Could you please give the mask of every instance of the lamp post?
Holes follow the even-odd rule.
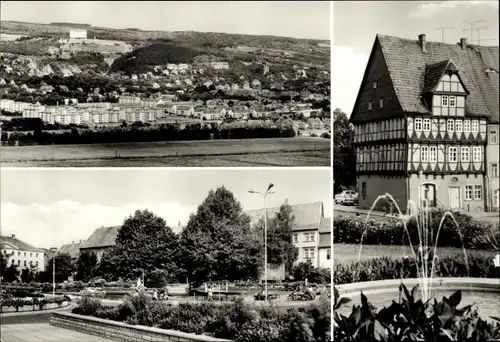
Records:
[[[268,226],[267,219],[267,195],[274,193],[275,192],[270,191],[272,187],[273,189],[274,184],[270,183],[267,189],[264,193],[255,191],[251,189],[250,188],[249,193],[258,194],[262,195],[264,199],[264,238],[264,268],[265,276],[264,274],[265,292],[265,300],[267,301],[268,297],[267,276],[267,230]]]
[[[53,289],[52,293],[54,297],[55,295],[55,252],[53,255]]]

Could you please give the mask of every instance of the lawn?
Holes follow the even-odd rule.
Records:
[[[236,167],[281,166],[285,167],[296,166],[330,166],[330,150],[315,152],[312,151],[304,152],[267,153],[236,155],[196,156],[166,157],[152,157],[93,159],[44,160],[2,162],[1,167]]]
[[[408,246],[397,246],[375,245],[365,245],[362,247],[361,260],[365,260],[383,257],[390,257],[395,259],[402,258],[405,256],[411,256],[411,252]],[[358,262],[359,244],[334,244],[334,263],[349,263]],[[442,247],[438,247],[437,251],[438,257],[443,257],[451,255],[464,255],[463,250],[458,248]],[[480,255],[494,257],[496,253],[482,250],[475,250],[467,249],[466,252],[469,255]]]
[[[297,152],[310,152],[306,156],[311,156],[315,159],[314,152],[321,152],[320,163],[325,166],[331,165],[329,159],[330,151],[330,139],[298,137],[296,138],[244,139],[232,140],[179,141],[165,142],[152,142],[105,144],[73,145],[50,145],[10,147],[4,146],[0,148],[2,166],[7,166],[11,163],[42,162],[109,159],[120,158],[146,158],[179,157],[205,157],[222,156],[226,157],[234,155]],[[311,161],[306,158],[298,162],[289,157],[285,161],[277,162],[269,155],[264,165],[283,165],[283,163],[294,163],[298,166],[316,166],[317,162]],[[237,163],[245,165],[258,164],[260,158],[245,161],[245,156],[234,160],[230,159],[220,162],[224,164],[231,164]],[[171,163],[175,166],[178,161],[169,161],[166,166]],[[179,166],[183,166],[185,162],[181,161]]]

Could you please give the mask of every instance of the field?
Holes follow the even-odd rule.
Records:
[[[405,256],[412,256],[408,246],[397,246],[375,245],[365,245],[362,247],[361,260],[366,260],[383,257],[390,257],[395,259],[402,258]],[[334,259],[336,263],[347,263],[356,262],[358,259],[359,248],[360,248],[359,244],[334,244]],[[458,248],[441,247],[437,249],[437,255],[441,258],[450,255],[464,255],[463,250]],[[469,255],[476,255],[491,256],[492,259],[496,254],[493,252],[467,249],[466,252]]]
[[[37,166],[94,167],[112,167],[135,166],[145,167],[160,166],[180,166],[190,167],[203,166],[207,167],[214,166],[222,167],[231,166],[330,166],[330,140],[326,139],[302,137],[298,138],[278,139],[209,140],[205,141],[147,142],[137,143],[75,145],[28,146],[14,147],[0,147],[1,167]]]

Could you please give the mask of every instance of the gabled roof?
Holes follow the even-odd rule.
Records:
[[[373,59],[375,49],[380,48],[388,70],[396,94],[396,98],[404,113],[430,113],[428,109],[422,100],[421,95],[425,87],[425,75],[428,70],[426,66],[446,61],[452,60],[459,73],[461,80],[470,93],[466,102],[466,112],[468,116],[489,116],[494,121],[498,121],[499,101],[499,85],[498,73],[486,73],[488,67],[499,71],[499,47],[467,45],[464,49],[458,44],[449,44],[427,41],[425,46],[428,52],[424,53],[418,40],[387,36],[377,34],[369,60]],[[356,113],[352,113],[351,121],[362,120],[362,116],[356,119]],[[366,75],[371,63],[369,61],[363,80],[364,84]],[[354,107],[356,109],[358,101]]]
[[[316,202],[312,203],[295,205],[291,205],[292,211],[295,217],[295,226],[292,230],[318,229],[320,225],[321,220],[324,216],[323,207],[323,202]],[[254,224],[264,217],[265,212],[264,209],[258,209],[254,210],[245,211],[251,218],[252,225]],[[280,207],[276,207],[272,208],[268,208],[267,211],[268,219],[274,218],[275,214],[279,212]]]
[[[81,249],[101,248],[115,246],[116,240],[120,226],[116,226],[114,227],[103,227],[96,229],[92,235],[80,246],[80,250]]]
[[[328,218],[322,218],[320,223],[319,232],[320,234],[327,233],[331,233],[332,229],[332,222],[330,217],[326,217]]]
[[[85,243],[83,242],[81,243],[76,243],[66,244],[62,246],[61,247],[57,252],[59,254],[68,254],[73,258],[78,258],[80,253],[80,247]]]
[[[451,59],[436,63],[432,64],[426,66],[426,70],[424,84],[424,88],[421,94],[426,94],[430,92],[435,91],[440,81],[446,72],[454,72],[457,76],[462,84],[466,93],[471,94],[464,85],[457,68]]]
[[[39,252],[43,253],[44,251],[41,249],[33,246],[18,239],[14,236],[0,236],[0,245],[8,244],[8,245],[15,247],[20,251],[35,252]]]

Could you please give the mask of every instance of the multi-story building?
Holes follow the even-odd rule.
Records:
[[[411,200],[418,208],[426,203],[432,207],[483,211],[488,208],[485,198],[486,177],[487,123],[496,116],[498,122],[498,74],[489,79],[487,69],[498,69],[498,47],[470,46],[463,37],[458,44],[427,42],[425,35],[420,35],[417,40],[377,35],[365,72],[350,120],[354,124],[360,208],[370,208],[379,196],[390,192],[402,210],[406,209]],[[488,97],[497,99],[488,101]]]
[[[486,167],[487,171],[486,182],[486,207],[491,211],[499,211],[500,205],[500,186],[499,175],[500,159],[499,136],[499,119],[498,112],[496,112],[496,116],[494,115],[488,126],[488,142],[486,152]],[[496,81],[498,85],[498,74],[496,74]],[[498,95],[496,99],[498,102]]]
[[[39,271],[44,271],[45,269],[44,255],[45,253],[42,249],[34,247],[20,240],[14,235],[10,236],[0,236],[0,246],[1,252],[7,256],[8,264],[17,266],[19,271],[26,268],[33,268]]]
[[[112,247],[116,244],[116,238],[118,234],[119,226],[113,227],[103,227],[96,229],[92,235],[84,242],[79,246],[80,253],[88,252],[96,254],[98,261],[100,261],[105,251]]]
[[[319,229],[321,223],[324,218],[323,203],[320,202],[306,204],[294,205],[291,206],[293,214],[295,217],[295,224],[292,229],[293,233],[293,243],[298,249],[298,257],[295,263],[305,262],[310,260],[315,267],[319,267],[319,257],[318,257],[320,233]],[[250,210],[245,212],[251,217],[252,224],[256,224],[260,220],[264,218],[265,213],[264,209],[259,209],[255,210]],[[275,214],[279,212],[279,207],[267,209],[268,220],[274,218]]]
[[[57,249],[57,254],[66,254],[70,255],[71,259],[75,261],[79,258],[80,252],[80,248],[83,244],[84,242],[85,241],[81,240],[78,242],[72,241],[72,243],[63,245],[58,251]]]

